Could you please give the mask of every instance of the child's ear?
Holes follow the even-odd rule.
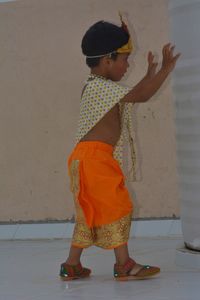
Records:
[[[104,62],[104,64],[107,66],[111,66],[113,62],[113,61],[109,56],[105,56],[104,58],[103,56]]]
[[[109,57],[108,56],[104,56],[102,59],[102,63],[105,67],[106,66],[109,64]]]

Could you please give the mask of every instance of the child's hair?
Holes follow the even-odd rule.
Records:
[[[107,22],[103,21],[99,21],[91,26],[87,31],[83,37],[81,45],[83,54],[86,56],[86,62],[88,66],[95,66],[99,64],[99,58],[102,58],[103,56],[110,55],[115,54],[117,50],[128,43],[130,36],[128,31],[122,26],[120,27],[114,24]],[[116,59],[115,55],[111,58]]]
[[[102,58],[103,57],[98,57],[94,58],[86,58],[86,63],[89,68],[91,68],[95,67],[99,65],[100,61]],[[115,61],[117,59],[118,53],[114,52],[113,53],[109,55],[109,59],[110,58]]]

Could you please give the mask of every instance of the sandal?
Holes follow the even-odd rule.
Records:
[[[80,263],[76,265],[70,265],[66,263],[62,263],[61,265],[60,274],[59,274],[61,279],[64,281],[72,280],[77,279],[85,278],[90,276],[91,270],[87,268],[82,267],[81,263]]]
[[[146,265],[141,265],[136,263],[133,259],[129,258],[127,262],[123,265],[115,264],[114,267],[114,275],[115,279],[120,281],[135,280],[139,280],[151,278],[153,276],[154,276],[160,272],[160,268],[152,266]]]

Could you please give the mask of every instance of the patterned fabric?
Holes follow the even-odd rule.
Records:
[[[131,90],[128,88],[120,85],[110,80],[105,79],[104,77],[98,76],[91,74],[88,78],[82,94],[80,106],[80,115],[77,134],[76,139],[76,144],[99,122],[103,117],[115,104],[119,103],[120,111],[121,125],[121,135],[117,144],[114,152],[114,156],[119,162],[122,167],[123,156],[122,158],[123,142],[124,138],[128,140],[130,144],[131,155],[132,161],[132,176],[135,180],[135,151],[133,145],[131,118],[132,103],[120,103],[118,102]]]
[[[124,244],[128,242],[131,223],[132,214],[131,213],[123,217],[119,220],[110,224],[99,226],[100,227],[89,228],[83,219],[82,221],[77,221],[75,226],[72,240],[72,244],[77,247],[86,248],[93,245],[106,249],[112,249]]]

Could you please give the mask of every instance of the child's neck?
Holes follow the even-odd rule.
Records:
[[[107,79],[109,79],[108,75],[106,70],[98,67],[95,67],[91,69],[91,74],[94,75],[106,78]]]

